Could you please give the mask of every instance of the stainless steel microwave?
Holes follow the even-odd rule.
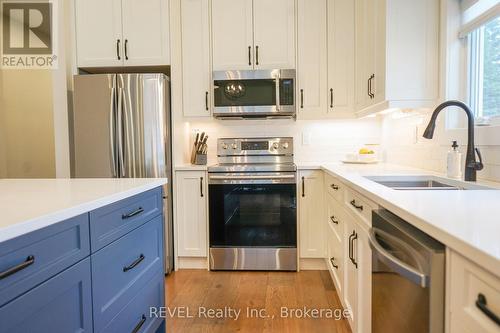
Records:
[[[247,118],[294,118],[296,113],[295,100],[295,94],[296,74],[295,70],[277,70],[220,71],[213,71],[214,104],[213,117],[224,119]]]

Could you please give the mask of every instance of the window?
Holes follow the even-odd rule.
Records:
[[[500,117],[500,17],[497,17],[472,32],[469,36],[469,103],[478,118],[483,118]]]

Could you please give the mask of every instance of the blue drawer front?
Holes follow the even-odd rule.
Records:
[[[11,302],[0,308],[0,332],[19,333],[43,332],[58,333],[74,333],[92,332],[92,317],[90,260],[87,258]]]
[[[131,299],[123,310],[115,316],[111,322],[106,327],[101,330],[96,330],[96,332],[116,333],[117,332],[133,332],[135,328],[143,322],[141,328],[136,332],[141,333],[151,333],[156,331],[164,321],[164,319],[150,316],[150,307],[154,307],[158,308],[164,306],[164,276],[163,272],[159,272],[139,290],[135,297]]]
[[[0,306],[6,303],[86,257],[90,254],[89,228],[88,213],[27,234],[0,244]],[[5,273],[15,267],[27,261],[29,256],[33,256],[33,263],[10,275]]]
[[[163,272],[163,216],[160,215],[109,245],[91,256],[92,265],[94,328],[98,330],[110,322],[117,313],[121,311],[130,300],[146,282],[159,272]]]
[[[92,253],[105,246],[158,215],[162,214],[163,204],[162,188],[160,187],[120,201],[90,212],[90,221],[91,243]]]

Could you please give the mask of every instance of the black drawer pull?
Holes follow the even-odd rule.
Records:
[[[361,211],[363,211],[363,205],[357,205],[355,199],[353,199],[350,203],[353,207]]]
[[[136,333],[139,332],[139,331],[145,322],[146,320],[146,316],[143,314],[140,321],[139,322],[134,328],[132,331],[132,333]]]
[[[340,189],[339,188],[337,185],[333,184],[331,184],[331,188],[336,191]]]
[[[29,255],[24,262],[8,269],[2,272],[0,272],[0,280],[1,280],[22,270],[26,268],[34,263],[35,259],[33,255]]]
[[[339,223],[338,219],[337,221],[335,217],[335,216],[332,215],[330,218],[331,222],[338,225]]]
[[[332,265],[335,269],[338,269],[339,268],[338,265],[335,264],[334,261],[335,263],[335,258],[333,257],[329,259],[331,260],[330,261]]]
[[[139,207],[139,208],[129,213],[125,214],[122,215],[122,219],[127,219],[135,216],[144,212],[144,209],[141,207]]]
[[[481,293],[477,295],[476,306],[488,317],[498,325],[500,326],[500,317],[493,312],[493,311],[488,308],[487,303],[486,297],[482,294]]]
[[[137,259],[128,266],[123,267],[123,272],[126,272],[134,268],[145,259],[145,257],[142,253]]]

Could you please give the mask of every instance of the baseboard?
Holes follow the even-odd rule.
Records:
[[[203,269],[207,270],[208,268],[208,258],[206,257],[178,257],[177,260],[177,265],[175,270],[184,269]]]
[[[299,269],[302,270],[327,270],[327,267],[325,263],[325,259],[323,258],[300,258],[299,261]]]

